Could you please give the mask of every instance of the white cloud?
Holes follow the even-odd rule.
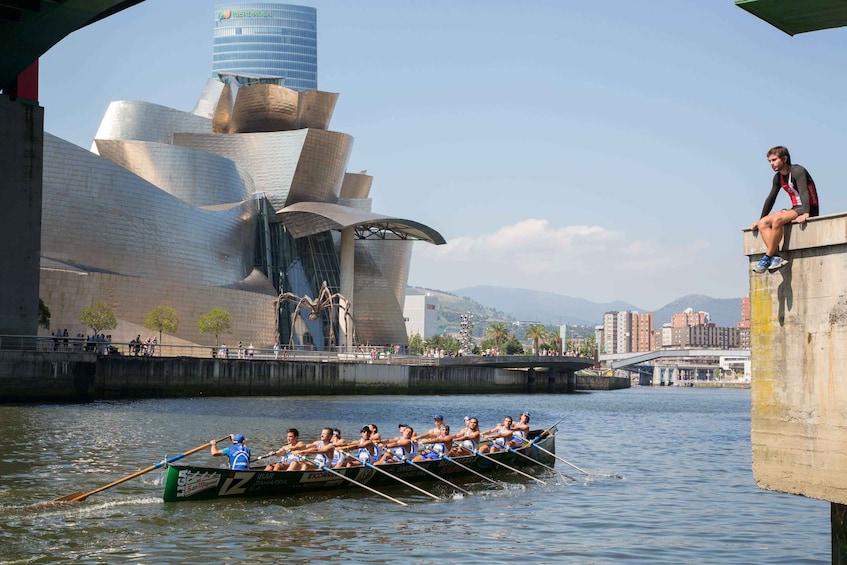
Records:
[[[444,246],[416,245],[409,284],[448,290],[469,286],[486,285],[542,290],[599,302],[623,300],[645,309],[655,309],[685,294],[700,293],[712,296],[741,296],[743,291],[737,283],[737,292],[721,287],[721,277],[712,277],[719,263],[708,243],[701,239],[688,240],[679,236],[667,241],[637,239],[627,234],[600,226],[573,225],[557,227],[542,219],[527,219],[486,234],[454,238]],[[744,280],[742,268],[740,277],[730,278],[734,284]]]

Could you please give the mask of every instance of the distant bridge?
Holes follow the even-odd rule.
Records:
[[[690,362],[698,358],[718,359],[722,357],[750,358],[750,351],[739,349],[681,349],[679,350],[660,350],[648,352],[614,354],[600,355],[599,360],[607,363],[607,366],[613,369],[622,369],[636,365],[660,359],[672,360],[677,359],[689,361],[685,365],[707,365],[703,363]]]

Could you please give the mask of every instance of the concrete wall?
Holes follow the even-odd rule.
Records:
[[[317,362],[286,362],[184,358],[105,358],[98,359],[95,392],[97,398],[215,396],[286,396],[297,395],[455,393],[460,394],[497,392],[502,393],[526,392],[525,373],[486,368],[450,368]]]
[[[0,353],[0,402],[50,402],[87,400],[94,397],[95,389],[96,356],[92,354],[76,353],[72,354],[52,352],[22,352],[17,351]]]
[[[752,386],[752,439],[754,479],[761,488],[802,495],[847,505],[847,370],[847,213],[811,219],[806,225],[792,224],[787,230],[784,256],[790,263],[774,274],[750,273]],[[748,256],[750,269],[765,249],[757,233],[746,231],[744,235],[744,253]]]
[[[43,108],[10,100],[0,94],[0,215],[0,306],[0,334],[33,335],[37,332],[43,159]]]
[[[344,394],[459,394],[564,393],[576,390],[607,390],[630,387],[628,379],[576,377],[569,371],[540,371],[514,370],[480,366],[431,366],[384,364],[192,358],[96,357],[92,354],[57,352],[0,352],[0,402],[63,401],[163,397],[331,395]]]

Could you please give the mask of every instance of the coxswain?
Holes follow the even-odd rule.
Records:
[[[217,440],[210,440],[211,456],[227,456],[229,460],[229,468],[232,470],[249,470],[251,455],[250,449],[244,445],[245,439],[241,433],[230,434],[233,445],[222,450],[217,447]]]

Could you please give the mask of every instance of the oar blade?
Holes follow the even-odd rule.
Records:
[[[82,499],[78,497],[85,496],[85,493],[81,491],[75,492],[55,499],[51,502],[73,502]]]

